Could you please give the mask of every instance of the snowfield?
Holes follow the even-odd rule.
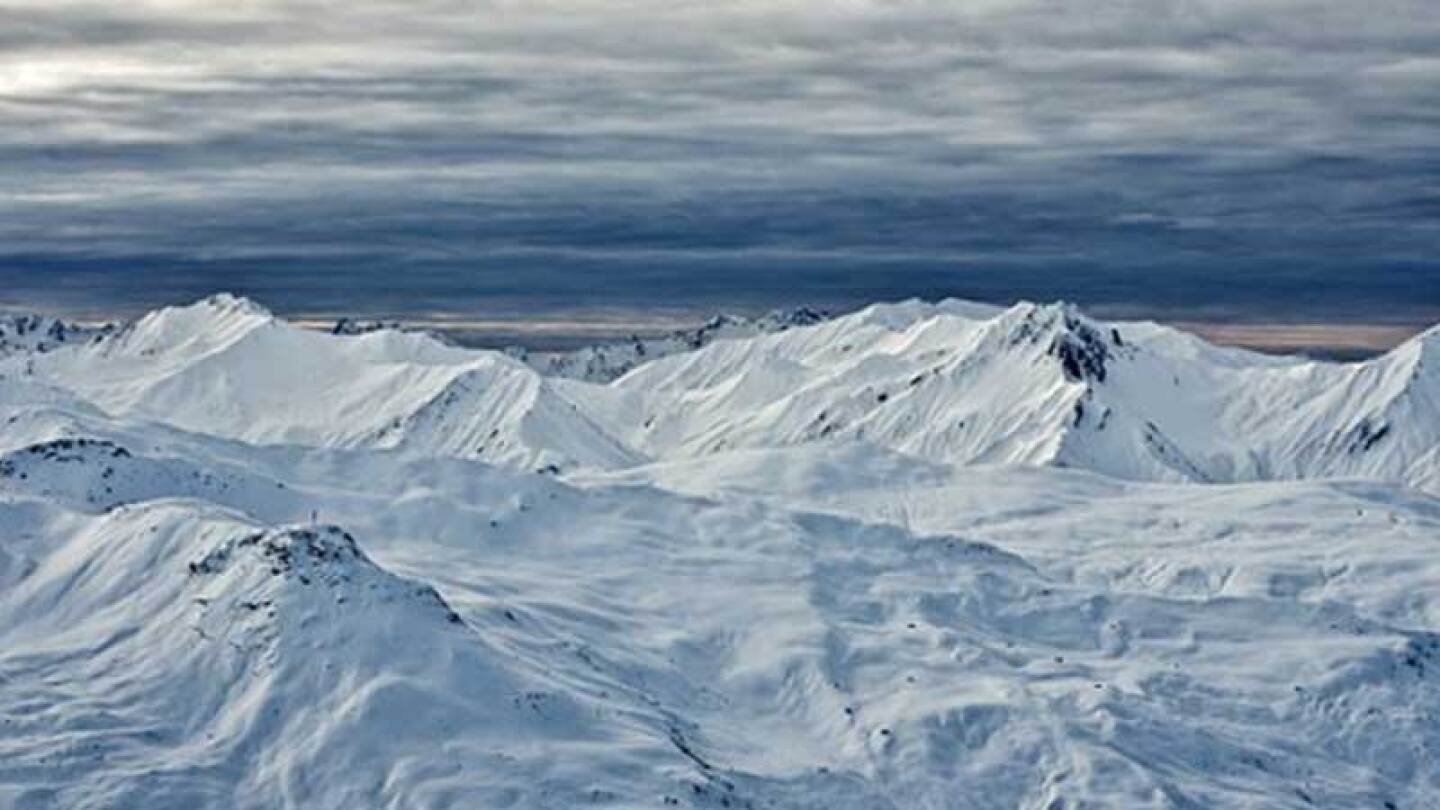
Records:
[[[829,319],[808,312],[543,360],[461,348],[397,329],[307,332],[242,299],[220,295],[109,331],[79,331],[39,318],[0,337],[0,808],[580,808],[1174,808],[1437,808],[1440,799],[1440,331],[1432,330],[1367,363],[1336,364],[1223,349],[1152,323],[1099,323],[1068,305],[888,304]]]

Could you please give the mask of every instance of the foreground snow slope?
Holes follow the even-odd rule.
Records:
[[[665,358],[604,386],[543,378],[518,363],[391,332],[339,337],[298,332],[244,301],[220,298],[153,316],[100,343],[23,356],[0,367],[0,807],[7,808],[1020,808],[1430,808],[1440,804],[1440,500],[1398,480],[1432,480],[1386,466],[1416,451],[1434,420],[1433,335],[1369,364],[1333,366],[1220,350],[1155,326],[1098,326],[1066,308],[902,304]],[[1199,454],[1200,419],[1266,436],[1267,469],[1231,467],[1228,478],[1322,478],[1222,483],[1224,435]],[[1116,427],[1154,418],[1173,379],[1145,382],[1160,358],[1195,376],[1162,425],[1167,456]],[[1336,435],[1335,420],[1364,417],[1391,427],[1357,455],[1303,443]],[[1244,399],[1235,374],[1260,387],[1285,378],[1300,388],[1283,419]],[[841,425],[822,437],[786,431],[822,401]],[[961,409],[988,440],[935,427]],[[910,367],[955,366],[909,387]],[[883,409],[907,399],[917,416],[908,424]],[[492,465],[476,445],[506,441]]]

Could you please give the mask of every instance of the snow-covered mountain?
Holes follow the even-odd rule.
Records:
[[[111,334],[0,359],[0,808],[885,808],[1424,808],[1440,805],[1440,553],[1436,331],[1365,363],[1333,364],[1222,349],[1152,323],[1100,323],[1068,306],[891,303],[815,323],[701,341],[602,383],[543,374],[520,360],[390,329],[307,332],[240,298],[222,296],[149,315]]]
[[[91,326],[68,323],[59,319],[41,315],[26,314],[18,315],[0,316],[0,357],[21,353],[43,353],[60,347],[103,338],[115,329],[114,325]]]
[[[633,457],[606,437],[546,379],[523,364],[500,353],[470,351],[447,345],[428,335],[385,329],[327,335],[288,324],[253,302],[221,294],[187,307],[167,308],[150,313],[103,340],[69,351],[13,358],[0,370],[68,390],[108,413],[163,422],[180,428],[255,443],[287,443],[329,447],[404,447],[420,453],[471,456],[524,467],[623,464]]]
[[[1222,349],[1154,323],[1099,323],[1070,306],[1021,304],[1001,311],[953,302],[875,307],[810,328],[745,341],[727,341],[642,366],[593,399],[604,424],[639,450],[658,459],[692,458],[730,449],[789,446],[814,442],[865,441],[920,458],[959,464],[1038,464],[1080,468],[1137,480],[1217,482],[1350,476],[1402,482],[1433,490],[1440,482],[1440,421],[1434,417],[1440,404],[1440,332],[1432,330],[1365,364],[1337,364]]]
[[[1352,477],[1398,482],[1432,490],[1440,484],[1440,331],[1432,329],[1377,359],[1348,365],[1219,348],[1154,323],[1098,323],[1068,305],[1020,304],[1007,309],[957,302],[881,305],[827,321],[806,310],[758,322],[717,321],[690,336],[688,352],[668,343],[641,353],[660,355],[607,384],[588,383],[572,364],[551,377],[504,353],[461,349],[423,334],[381,329],[325,334],[291,326],[251,302],[221,294],[192,306],[157,311],[106,338],[64,351],[11,359],[1,367],[71,392],[105,411],[254,443],[291,443],[327,447],[394,447],[418,453],[480,458],[528,469],[625,468],[644,461],[692,458],[732,449],[865,441],[916,457],[957,464],[1025,464],[1080,468],[1136,480],[1211,482]],[[629,355],[604,366],[614,370],[637,359]],[[745,336],[724,337],[731,324]]]
[[[599,344],[571,351],[557,352],[534,352],[519,346],[507,349],[506,353],[525,362],[547,376],[601,383],[613,381],[639,366],[662,357],[696,350],[717,340],[745,338],[781,332],[794,328],[813,325],[831,317],[830,313],[806,307],[776,310],[755,318],[719,314],[697,328],[677,330],[660,336],[632,336],[626,340]]]

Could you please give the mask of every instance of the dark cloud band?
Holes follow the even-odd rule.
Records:
[[[227,286],[265,296],[278,308],[409,307],[535,308],[689,303],[698,307],[802,300],[844,302],[909,294],[1068,297],[1103,306],[1325,317],[1422,319],[1440,312],[1440,164],[1431,145],[1440,140],[1440,25],[1419,1],[1105,2],[857,3],[463,2],[58,4],[15,2],[0,13],[0,277],[9,298],[123,308]]]

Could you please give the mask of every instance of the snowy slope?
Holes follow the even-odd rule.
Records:
[[[458,375],[420,407],[364,438],[364,444],[410,449],[418,453],[468,456],[517,466],[558,471],[574,466],[620,468],[636,464],[644,458],[607,433],[549,380],[516,365],[504,356],[489,354],[478,357],[469,369]]]
[[[576,411],[548,395],[549,382],[519,362],[494,352],[471,352],[446,345],[426,335],[387,329],[335,336],[288,325],[251,301],[220,294],[192,305],[155,311],[101,342],[38,356],[16,357],[0,370],[67,389],[109,413],[164,422],[181,428],[257,443],[289,443],[331,447],[402,446],[421,453],[471,455],[524,466],[617,464],[633,458]],[[437,424],[455,413],[454,423]]]
[[[952,512],[949,534],[920,534],[798,512],[737,497],[695,500],[626,482],[573,488],[544,477],[372,451],[317,452],[298,466],[278,447],[256,453],[256,471],[285,470],[294,504],[257,490],[248,517],[195,500],[162,497],[86,515],[61,507],[36,515],[25,498],[0,503],[4,526],[50,538],[32,571],[0,598],[0,704],[12,722],[0,728],[0,797],[78,807],[586,806],[653,806],[904,807],[1197,806],[1308,807],[1426,806],[1438,796],[1435,713],[1440,704],[1435,627],[1440,508],[1381,488],[1320,501],[1320,485],[1148,490],[1041,469],[1026,473],[1039,498],[994,473],[968,478],[969,496],[1009,515],[1002,525]],[[1193,551],[1172,545],[1174,505],[1210,492],[1179,518],[1225,521],[1191,529],[1223,545],[1228,575],[1202,580]],[[340,515],[354,530],[286,524],[286,510]],[[1074,537],[1108,538],[1126,515],[1125,548],[1070,549]],[[994,535],[1023,556],[977,541]]]
[[[762,808],[846,810],[913,808],[1428,808],[1440,803],[1440,502],[1433,494],[1437,399],[1434,331],[1366,364],[1327,364],[1220,349],[1151,323],[1100,324],[1067,306],[887,305],[773,334],[722,339],[642,365],[608,385],[543,376],[513,359],[383,329],[350,336],[302,332],[247,302],[225,296],[151,315],[106,339],[0,361],[0,808]]]
[[[728,341],[643,366],[592,398],[594,412],[643,453],[658,459],[690,458],[733,449],[863,440],[912,456],[950,463],[1021,464],[1077,467],[1131,479],[1204,482],[1357,476],[1434,487],[1440,422],[1435,419],[1440,364],[1433,360],[1440,342],[1433,330],[1368,363],[1335,364],[1221,349],[1151,323],[1098,323],[1066,305],[1021,304],[1007,310],[971,309],[953,303],[875,307],[813,327],[745,341]]]
[[[432,587],[391,574],[370,561],[350,534],[333,526],[259,528],[236,516],[187,502],[159,501],[96,518],[0,600],[5,622],[0,701],[7,715],[0,782],[20,806],[191,808],[202,806],[243,808],[441,805],[463,796],[472,807],[521,802],[542,807],[552,795],[579,797],[646,785],[659,791],[658,775],[632,765],[648,745],[657,760],[648,771],[662,772],[664,760],[684,761],[663,736],[621,717],[602,723],[587,703],[508,668],[506,658],[454,612]]]
[[[639,366],[659,358],[695,350],[718,340],[739,339],[780,332],[797,327],[813,325],[831,317],[828,313],[804,307],[786,310],[777,310],[755,318],[719,314],[697,328],[678,330],[668,334],[650,337],[632,336],[627,340],[600,344],[566,352],[533,352],[523,347],[507,348],[506,353],[522,360],[547,376],[601,383],[613,381]]]
[[[102,410],[255,443],[290,443],[326,447],[395,447],[419,454],[473,457],[527,469],[621,469],[654,460],[694,458],[733,449],[867,441],[903,454],[947,463],[1048,465],[1080,468],[1136,480],[1209,482],[1360,477],[1432,489],[1440,484],[1440,420],[1433,419],[1440,397],[1440,333],[1432,330],[1369,362],[1344,364],[1275,357],[1216,347],[1153,323],[1099,323],[1068,305],[1020,304],[1005,310],[961,302],[884,304],[831,320],[792,316],[761,322],[720,322],[685,352],[667,344],[653,351],[661,356],[604,385],[539,372],[502,353],[461,349],[421,334],[382,329],[327,335],[290,326],[251,302],[220,295],[189,307],[157,311],[98,343],[0,361],[0,371],[67,390]],[[727,336],[728,325],[749,336]]]

